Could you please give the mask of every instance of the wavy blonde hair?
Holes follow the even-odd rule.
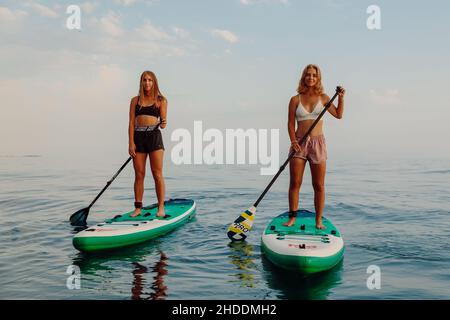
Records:
[[[317,73],[317,78],[318,80],[314,88],[314,92],[318,95],[321,95],[323,92],[323,87],[321,81],[322,80],[320,68],[317,65],[313,64],[308,64],[304,69],[298,86],[297,91],[300,94],[307,92],[308,87],[307,86],[305,82],[306,74],[308,70],[308,69],[313,68]]]
[[[152,71],[145,71],[141,74],[140,79],[139,90],[138,97],[139,95],[139,100],[142,100],[144,98],[144,94],[143,81],[144,76],[148,75],[152,78],[153,82],[153,85],[151,90],[150,95],[152,99],[153,100],[159,103],[166,99],[162,94],[159,89],[159,87],[157,79],[155,75]]]

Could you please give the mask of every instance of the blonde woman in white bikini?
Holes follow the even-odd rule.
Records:
[[[314,192],[314,202],[316,214],[316,228],[321,229],[326,229],[322,222],[322,216],[325,203],[325,180],[327,153],[325,139],[323,132],[323,118],[319,121],[303,144],[299,146],[299,141],[308,130],[314,121],[321,112],[330,98],[323,91],[323,87],[321,83],[321,72],[317,65],[309,64],[303,71],[297,91],[298,95],[293,96],[290,100],[288,118],[288,131],[291,142],[291,150],[295,150],[296,153],[290,161],[289,209],[289,220],[283,225],[288,226],[294,225],[298,209],[299,195],[306,163],[308,161],[310,167]],[[344,100],[345,90],[341,86],[341,90],[338,95],[338,107],[333,104],[328,108],[328,112],[337,119],[341,119],[344,111]]]

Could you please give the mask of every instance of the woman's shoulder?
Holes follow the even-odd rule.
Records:
[[[140,96],[135,96],[131,98],[131,104],[133,105],[137,105],[139,97]]]
[[[292,96],[290,100],[292,102],[290,103],[294,103],[298,104],[300,98],[300,94],[295,94],[297,95]]]
[[[324,104],[328,102],[329,98],[329,97],[326,93],[322,92],[324,93],[319,94],[319,97],[322,103]]]
[[[167,106],[168,101],[167,100],[164,96],[158,96],[157,100],[157,104],[159,107],[163,106]]]

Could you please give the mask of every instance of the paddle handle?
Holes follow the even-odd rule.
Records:
[[[306,140],[308,136],[323,116],[336,98],[341,90],[338,86],[335,93],[331,99],[326,103],[323,110],[322,111],[301,139],[299,143],[301,145]],[[296,152],[293,150],[289,155],[287,159],[282,165],[263,192],[254,204],[253,206],[256,208],[260,202],[262,200],[273,184],[285,168]]]

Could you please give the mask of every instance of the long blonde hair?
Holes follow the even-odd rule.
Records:
[[[165,98],[160,91],[157,79],[155,75],[152,71],[145,71],[141,74],[140,78],[139,91],[138,95],[141,102],[144,97],[143,80],[143,79],[145,75],[149,75],[152,79],[153,81],[153,85],[150,94],[151,98],[158,103],[162,102]]]
[[[307,92],[308,87],[307,86],[305,82],[306,74],[309,68],[312,68],[316,70],[318,80],[314,88],[314,92],[318,95],[321,95],[323,92],[323,87],[321,81],[322,80],[320,68],[316,65],[314,64],[308,64],[304,69],[298,86],[297,91],[300,94]]]

